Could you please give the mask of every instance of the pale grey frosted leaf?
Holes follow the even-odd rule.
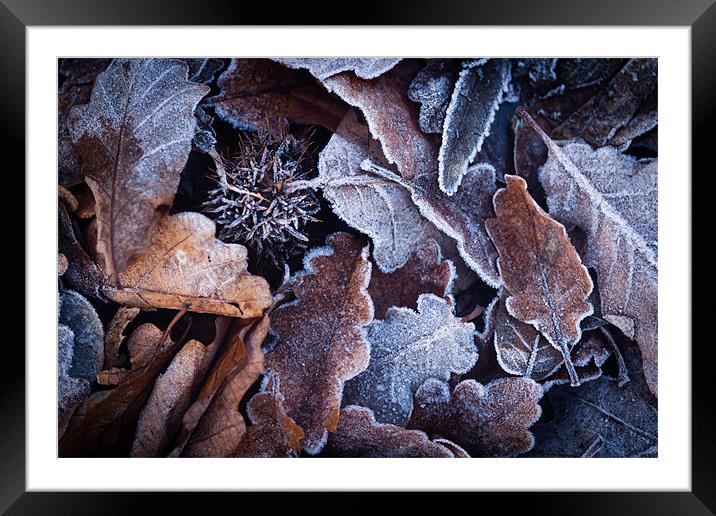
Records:
[[[322,187],[324,195],[337,215],[352,227],[369,236],[374,243],[373,257],[381,272],[390,273],[403,266],[412,254],[428,239],[441,239],[440,232],[428,221],[424,219],[410,198],[410,194],[399,184],[364,173],[360,167],[361,162],[371,156],[370,139],[367,127],[355,121],[355,113],[351,112],[343,121],[319,157],[319,177],[314,181]],[[373,156],[380,153],[379,149],[375,149]]]
[[[381,75],[394,67],[402,59],[398,58],[366,58],[355,57],[351,58],[274,58],[273,60],[291,68],[298,69],[306,69],[314,76],[320,80],[323,80],[338,73],[346,71],[352,71],[359,77],[365,79],[372,79]]]
[[[89,382],[94,382],[97,374],[101,369],[104,359],[104,332],[102,324],[94,308],[85,298],[76,292],[67,290],[60,293],[59,322],[67,327],[73,332],[74,342],[72,352],[71,367],[67,370],[67,374],[76,378],[83,378]]]
[[[506,59],[494,59],[486,61],[480,60],[467,64],[461,73],[455,86],[445,118],[442,141],[438,159],[439,165],[439,183],[441,190],[452,196],[457,190],[470,164],[480,150],[485,139],[489,134],[496,113],[511,80],[510,61]]]
[[[474,324],[464,323],[453,314],[453,308],[447,301],[432,294],[423,294],[418,299],[418,312],[404,307],[393,307],[388,310],[385,320],[372,322],[368,327],[367,338],[371,345],[370,363],[367,370],[345,384],[344,404],[356,404],[372,409],[378,421],[403,426],[409,421],[412,410],[414,392],[429,378],[448,380],[451,373],[465,373],[476,363],[478,355],[474,342]]]
[[[630,346],[623,352],[632,380],[620,389],[617,379],[604,376],[592,382],[586,383],[575,389],[568,386],[559,386],[552,389],[546,394],[556,413],[554,420],[546,424],[536,424],[532,429],[537,443],[529,455],[536,457],[633,457],[656,456],[658,441],[658,424],[656,400],[649,391],[644,378],[640,373],[639,358],[636,348]]]
[[[104,271],[116,280],[117,274],[125,269],[134,253],[148,245],[154,225],[159,218],[158,207],[171,205],[180,179],[180,175],[190,152],[196,124],[193,114],[198,102],[210,90],[207,86],[187,81],[187,66],[183,61],[163,59],[115,59],[106,70],[98,75],[88,104],[73,108],[70,114],[70,135],[82,162],[82,172],[97,201],[97,251],[104,261]]]
[[[441,191],[434,176],[427,175],[419,176],[413,181],[406,180],[386,169],[365,160],[360,166],[365,170],[400,184],[407,188],[413,201],[418,207],[421,214],[447,236],[455,240],[460,255],[467,265],[480,276],[483,281],[496,289],[501,283],[496,263],[497,252],[485,229],[485,220],[494,216],[492,198],[496,190],[495,171],[491,165],[482,163],[471,166],[465,175],[463,188],[455,195],[449,196]]]
[[[59,323],[58,330],[58,424],[59,438],[63,435],[75,408],[85,399],[89,396],[91,388],[91,382],[84,378],[79,378],[69,375],[72,364],[75,342],[74,332],[67,326]]]
[[[529,377],[539,381],[554,373],[562,364],[564,360],[560,352],[554,347],[532,326],[522,322],[510,315],[505,308],[505,300],[508,294],[502,294],[495,313],[495,325],[494,342],[498,363],[506,372],[516,375]]]
[[[657,394],[657,364],[658,306],[657,283],[657,160],[638,160],[607,147],[596,150],[581,142],[568,142],[561,146],[548,137],[536,123],[523,112],[529,124],[535,129],[547,146],[549,154],[548,160],[540,170],[540,180],[546,192],[550,214],[565,225],[575,225],[585,231],[587,245],[582,257],[585,264],[595,269],[600,293],[602,317],[618,327],[630,338],[636,340],[641,350],[645,376],[652,393]]]
[[[444,121],[454,86],[458,76],[458,69],[455,65],[454,60],[434,59],[429,61],[426,65],[414,78],[408,90],[408,97],[412,100],[421,104],[420,109],[419,122],[422,132],[438,134],[442,133]]]

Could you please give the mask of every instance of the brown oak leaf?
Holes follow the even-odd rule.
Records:
[[[82,162],[82,172],[96,199],[98,229],[97,250],[104,263],[102,269],[116,281],[118,274],[125,270],[133,254],[149,245],[153,228],[160,215],[159,206],[171,206],[179,181],[181,172],[188,158],[196,124],[193,113],[199,101],[209,90],[207,86],[188,82],[186,64],[180,61],[164,59],[116,59],[95,80],[89,103],[72,109],[70,116],[70,135]]]
[[[539,401],[542,396],[542,388],[533,380],[526,378],[503,378],[483,385],[473,380],[464,380],[456,386],[451,395],[448,383],[433,379],[426,381],[417,391],[415,397],[415,409],[408,427],[423,430],[433,437],[439,436],[453,440],[464,447],[473,457],[512,457],[528,451],[534,446],[534,438],[528,429],[539,419],[541,412]]]
[[[334,75],[322,81],[328,90],[335,93],[349,104],[360,109],[365,117],[372,135],[380,141],[384,155],[389,163],[395,164],[404,178],[410,179],[426,173],[434,177],[437,166],[438,145],[435,138],[422,132],[419,125],[418,106],[408,98],[407,91],[410,83],[417,70],[414,63],[404,61],[386,73],[372,80],[361,79],[351,72],[345,72]]]
[[[534,325],[562,355],[573,386],[580,383],[570,357],[570,350],[579,340],[581,334],[580,321],[593,313],[593,307],[587,300],[593,288],[591,277],[569,239],[564,227],[542,210],[529,194],[524,180],[517,176],[505,175],[507,187],[498,191],[493,198],[497,217],[486,221],[486,228],[500,255],[497,261],[503,284],[510,294],[505,303],[508,312],[520,321]]]
[[[305,434],[292,418],[287,415],[283,406],[283,396],[280,391],[277,378],[270,378],[271,389],[264,392],[258,393],[248,402],[247,413],[252,424],[248,428],[233,457],[278,457],[297,456],[301,450],[301,442]]]
[[[447,447],[439,442],[431,441],[424,432],[416,430],[410,430],[390,424],[382,424],[376,421],[370,409],[352,405],[341,409],[340,420],[335,433],[330,434],[326,450],[327,455],[343,457],[365,457],[402,458],[435,457],[451,458],[457,456],[452,450],[459,450],[459,456],[463,457],[467,454],[458,446],[451,442]]]
[[[334,132],[348,108],[343,102],[326,92],[309,73],[302,70],[292,70],[268,59],[232,59],[231,64],[218,78],[219,94],[206,100],[207,104],[213,106],[220,117],[237,128],[257,128],[284,127],[285,120],[301,124],[320,125]]]
[[[549,151],[548,160],[540,171],[540,179],[545,188],[550,214],[562,223],[579,227],[586,233],[585,263],[596,270],[601,302],[602,317],[619,328],[628,337],[636,340],[641,350],[644,372],[650,389],[656,396],[658,387],[657,363],[658,315],[657,208],[657,159],[639,160],[606,147],[595,150],[582,142],[568,142],[558,146],[524,110],[519,112],[543,140]]]
[[[201,407],[206,407],[182,452],[182,456],[191,457],[227,457],[233,454],[246,433],[246,424],[239,410],[239,404],[250,387],[260,376],[264,369],[264,355],[261,346],[268,332],[270,322],[268,316],[264,316],[261,320],[239,331],[233,338],[227,354],[227,360],[220,358],[217,366],[218,370],[228,370],[227,375],[216,375],[216,379],[222,378],[221,384],[218,390],[209,389],[209,394],[205,396],[203,388],[196,401],[184,418],[184,426],[190,420],[196,418],[196,413],[201,411]],[[217,380],[210,380],[212,384]]]
[[[374,305],[374,318],[379,319],[384,319],[390,307],[406,307],[416,310],[418,297],[424,293],[431,293],[439,297],[446,298],[450,295],[451,288],[455,275],[455,268],[451,261],[442,259],[440,248],[434,240],[428,240],[413,253],[404,266],[391,273],[386,274],[377,269],[373,271],[368,289]]]
[[[338,422],[344,382],[365,370],[369,363],[370,345],[364,335],[364,328],[373,319],[373,306],[367,291],[371,270],[367,247],[361,238],[345,233],[336,233],[327,238],[325,247],[311,250],[304,259],[304,270],[295,278],[294,293],[297,301],[279,307],[272,314],[272,329],[278,336],[278,343],[267,355],[267,371],[277,374],[286,412],[305,431],[303,446],[309,453],[316,454],[324,447],[328,431],[335,431]]]
[[[219,314],[247,319],[261,316],[264,310],[272,304],[272,298],[268,284],[263,278],[247,273],[247,249],[237,244],[227,244],[215,239],[215,223],[201,213],[185,212],[161,218],[158,223],[149,246],[135,257],[126,270],[118,275],[121,286],[105,285],[102,290],[107,297],[119,303],[142,308],[181,308],[186,305],[189,311]]]

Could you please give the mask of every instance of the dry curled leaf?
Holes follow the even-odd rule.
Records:
[[[390,424],[382,424],[376,421],[371,411],[367,408],[356,406],[347,406],[341,410],[340,420],[336,432],[330,435],[326,449],[328,455],[347,457],[382,457],[399,458],[438,457],[451,458],[456,456],[452,450],[459,450],[460,456],[464,456],[464,451],[453,443],[448,446],[430,440],[426,434],[417,430],[410,430]]]
[[[380,141],[384,155],[389,163],[395,164],[403,177],[411,179],[425,173],[434,175],[437,159],[438,149],[434,139],[420,130],[417,106],[408,99],[406,91],[414,73],[412,63],[403,62],[388,72],[372,80],[361,79],[349,71],[334,75],[322,81],[328,90],[335,93],[349,104],[360,109],[365,117],[373,137]]]
[[[460,73],[447,110],[443,127],[442,142],[439,153],[439,188],[448,195],[455,194],[469,166],[482,147],[484,140],[488,136],[498,108],[509,85],[511,77],[510,61],[505,59],[476,60],[466,65]]]
[[[593,313],[593,307],[587,300],[593,288],[591,277],[569,239],[564,226],[554,220],[540,208],[527,191],[526,183],[521,177],[506,175],[507,187],[498,191],[493,199],[497,217],[486,221],[486,228],[500,255],[497,262],[503,284],[510,294],[505,303],[508,313],[519,320],[534,325],[562,355],[573,386],[580,383],[570,357],[570,350],[578,341],[581,336],[580,321]]]
[[[278,336],[278,343],[267,355],[267,371],[275,373],[279,379],[286,412],[305,432],[303,446],[310,454],[318,453],[324,446],[329,431],[335,431],[338,420],[344,382],[367,369],[370,353],[370,345],[365,337],[365,327],[373,319],[373,306],[367,291],[371,270],[367,248],[361,238],[344,233],[329,235],[326,247],[311,250],[304,259],[304,271],[294,279],[295,302],[281,306],[272,313],[272,329]]]
[[[247,251],[243,246],[236,244],[227,244],[215,239],[215,223],[201,213],[185,212],[161,218],[157,225],[149,247],[137,255],[125,271],[119,274],[120,286],[105,285],[101,291],[111,300],[127,305],[143,308],[181,308],[186,305],[190,311],[246,318],[260,317],[272,302],[269,286],[262,277],[250,275],[247,270]]]
[[[228,362],[236,364],[225,376],[220,388],[211,397],[188,441],[183,449],[182,456],[191,457],[227,457],[232,455],[238,447],[246,432],[246,424],[239,410],[239,404],[248,390],[260,376],[264,369],[264,355],[261,346],[268,332],[270,320],[265,315],[261,320],[241,331],[234,338],[234,345],[229,353],[234,358]],[[199,402],[201,407],[204,402],[200,392]],[[226,365],[225,361],[220,361],[220,368]]]
[[[79,242],[70,216],[65,203],[61,201],[58,205],[58,251],[67,258],[67,267],[62,278],[75,290],[88,297],[100,298],[99,289],[102,275],[98,267]]]
[[[104,271],[116,280],[118,274],[125,270],[133,254],[149,245],[153,228],[159,216],[158,207],[171,205],[179,182],[181,172],[188,158],[195,129],[194,108],[210,88],[187,81],[187,66],[180,61],[163,59],[116,59],[96,78],[89,104],[73,108],[70,115],[70,135],[82,162],[82,172],[96,199],[98,228],[97,251],[102,258]]]
[[[359,77],[365,79],[374,79],[394,67],[402,59],[398,58],[277,58],[273,60],[286,66],[296,69],[307,69],[312,75],[321,80],[325,79],[340,72],[352,71]]]
[[[215,108],[218,116],[235,127],[242,128],[283,128],[286,120],[300,124],[319,125],[333,131],[343,117],[347,108],[344,103],[327,93],[308,72],[300,70],[287,70],[284,66],[267,59],[232,59],[231,64],[218,78],[219,94],[207,99],[207,103]]]
[[[554,142],[525,112],[521,113],[547,146],[550,157],[540,171],[540,179],[545,188],[550,214],[562,223],[579,227],[586,233],[586,249],[583,254],[585,263],[596,270],[601,302],[602,317],[621,329],[623,333],[637,342],[641,350],[644,372],[650,389],[656,396],[658,383],[657,372],[658,299],[657,290],[657,160],[640,160],[621,154],[608,146],[595,150],[583,143],[569,142],[562,146]]]
[[[104,369],[108,369],[118,367],[123,367],[126,362],[125,357],[120,355],[120,347],[125,337],[124,332],[128,324],[133,321],[136,316],[140,312],[140,308],[124,307],[120,307],[115,314],[107,327],[105,334],[104,348],[105,354],[104,365]]]
[[[424,293],[431,293],[439,297],[446,298],[450,295],[452,284],[455,277],[455,268],[451,261],[442,259],[440,248],[434,240],[426,240],[411,256],[403,267],[391,273],[386,274],[377,269],[373,271],[368,290],[371,296],[374,306],[374,319],[384,319],[390,307],[404,307],[416,309],[418,297]]]
[[[485,283],[496,288],[500,286],[500,279],[496,264],[497,252],[485,229],[484,223],[486,219],[493,216],[492,197],[496,189],[494,168],[486,163],[471,166],[463,179],[463,187],[454,195],[450,197],[440,190],[434,175],[427,174],[410,181],[401,178],[392,172],[366,160],[360,166],[366,171],[402,185],[410,192],[413,201],[423,216],[442,232],[456,242],[458,251],[468,267],[478,274]]]
[[[527,452],[534,446],[534,438],[529,429],[541,416],[540,400],[543,394],[540,385],[528,378],[504,378],[483,385],[473,380],[465,380],[458,384],[451,394],[448,383],[433,379],[426,381],[417,391],[415,397],[415,408],[409,427],[423,430],[433,437],[440,436],[450,439],[463,446],[473,457],[511,457]]]
[[[557,386],[545,394],[556,413],[552,421],[536,425],[533,429],[537,443],[529,456],[542,457],[657,457],[658,426],[657,421],[657,403],[639,370],[639,358],[637,350],[632,346],[624,350],[624,358],[630,371],[631,381],[621,388],[617,379],[605,376],[574,389],[567,386]]]
[[[145,325],[152,327],[153,331],[143,331],[142,343],[137,348],[150,351],[133,365],[132,369],[122,377],[118,386],[108,391],[97,391],[76,411],[77,422],[69,427],[59,444],[59,456],[64,457],[92,457],[126,455],[132,442],[137,418],[150,392],[155,379],[171,360],[176,350],[177,343],[168,338],[172,324],[164,333],[152,325]],[[140,331],[141,325],[135,332]]]
[[[280,393],[277,380],[270,380],[272,384],[272,390],[256,394],[249,402],[247,408],[247,413],[252,424],[248,428],[233,457],[278,457],[297,456],[300,452],[304,433],[294,420],[287,415],[283,406],[283,397]]]
[[[355,112],[351,111],[346,116],[328,144],[319,155],[319,176],[312,182],[321,187],[333,210],[346,223],[370,237],[373,242],[373,258],[381,271],[389,273],[403,266],[412,254],[422,243],[431,238],[440,238],[440,234],[432,224],[423,218],[406,190],[398,184],[367,174],[360,169],[361,162],[368,158],[383,158],[378,152],[371,152],[368,127],[357,122]]]
[[[197,379],[204,356],[205,348],[203,344],[196,340],[189,340],[175,356],[166,371],[157,378],[150,396],[140,414],[135,437],[130,453],[131,457],[153,457],[160,456],[168,444],[170,438],[177,429],[182,415],[188,406],[193,387]]]
[[[627,127],[641,106],[656,88],[657,76],[657,59],[642,59],[637,58],[629,60],[609,82],[606,86],[552,131],[551,138],[562,140],[581,138],[594,147],[601,147],[609,143],[619,130]],[[655,125],[656,119],[649,120],[638,120],[635,125],[645,122],[644,133]],[[637,132],[634,136],[641,134],[632,126],[631,131]]]
[[[464,373],[473,367],[478,358],[474,340],[474,324],[463,322],[454,315],[452,306],[445,300],[431,294],[421,294],[417,302],[417,311],[406,308],[390,308],[384,320],[376,320],[368,326],[367,339],[370,343],[370,363],[367,370],[345,385],[344,403],[369,407],[374,413],[378,421],[404,426],[409,420],[413,405],[413,396],[418,387],[429,378],[449,379],[452,373]]]

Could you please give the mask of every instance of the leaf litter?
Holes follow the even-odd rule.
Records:
[[[308,457],[652,457],[657,455],[657,130],[657,61],[653,59],[496,59],[332,58],[61,59],[58,64],[58,436],[60,457]]]

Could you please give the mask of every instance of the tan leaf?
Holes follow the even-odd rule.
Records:
[[[376,421],[371,411],[366,408],[352,405],[342,409],[337,430],[329,436],[326,453],[330,455],[342,457],[372,457],[396,458],[441,457],[450,458],[455,456],[452,450],[457,449],[462,450],[453,443],[449,446],[445,446],[437,442],[432,442],[424,432],[416,430],[410,430],[390,424],[382,424]]]
[[[361,238],[345,233],[336,233],[326,238],[327,247],[311,250],[304,259],[304,271],[295,278],[294,293],[297,301],[279,307],[272,314],[272,329],[278,336],[278,343],[267,355],[267,371],[277,374],[286,412],[305,432],[304,447],[309,453],[316,454],[324,447],[328,431],[335,431],[338,420],[344,382],[360,373],[368,366],[370,347],[364,335],[364,328],[373,318],[373,307],[367,291],[371,269],[367,248]]]
[[[171,206],[179,181],[181,172],[188,158],[196,124],[193,113],[199,101],[209,90],[208,86],[192,83],[187,80],[187,65],[181,61],[162,59],[116,59],[95,80],[89,104],[73,108],[70,115],[70,135],[82,162],[82,172],[97,201],[98,251],[104,262],[102,269],[116,281],[119,273],[125,270],[133,254],[149,245],[153,227],[159,217],[159,206]]]
[[[283,407],[283,397],[278,390],[278,381],[272,381],[273,385],[270,390],[256,394],[250,401],[247,407],[247,412],[252,425],[248,427],[246,434],[233,456],[238,457],[278,457],[297,456],[300,452],[304,433],[294,420],[287,415]]]
[[[658,387],[657,364],[658,315],[657,210],[657,160],[638,160],[619,153],[608,146],[595,150],[582,142],[568,142],[560,147],[522,110],[521,115],[543,140],[549,151],[548,160],[540,171],[540,179],[545,188],[550,213],[562,223],[577,226],[585,231],[587,244],[584,254],[585,263],[596,270],[600,296],[602,317],[618,327],[630,338],[636,340],[641,351],[645,376],[650,389],[656,396]]]
[[[268,59],[232,59],[230,66],[218,78],[219,94],[206,100],[221,118],[236,127],[247,128],[283,127],[284,119],[300,124],[320,125],[334,132],[346,112],[347,106],[326,92],[309,73],[299,70],[291,70]]]
[[[180,308],[186,305],[192,311],[246,318],[260,317],[272,302],[269,286],[263,278],[247,273],[247,252],[243,246],[236,244],[226,244],[214,238],[215,225],[210,219],[198,213],[186,212],[164,217],[160,220],[152,237],[151,245],[134,259],[125,272],[118,274],[121,286],[105,285],[102,290],[107,297],[119,303],[142,308]]]
[[[424,293],[431,293],[439,297],[445,298],[449,295],[455,274],[455,268],[449,260],[442,260],[440,248],[434,240],[428,240],[414,252],[404,266],[394,272],[386,274],[378,270],[373,270],[368,290],[374,305],[374,318],[379,319],[384,319],[389,308],[394,306],[416,309],[418,297]]]
[[[260,321],[237,334],[234,341],[239,345],[231,347],[237,350],[228,352],[235,357],[237,352],[242,352],[242,358],[238,363],[225,377],[219,390],[212,396],[199,420],[197,425],[183,450],[182,456],[193,457],[227,457],[232,455],[246,433],[246,424],[239,410],[239,405],[246,392],[260,376],[264,369],[264,356],[261,346],[267,334],[270,322],[267,315]],[[200,394],[199,403],[204,404],[203,399]]]
[[[505,378],[493,381],[484,386],[473,380],[465,380],[458,384],[451,394],[447,383],[434,379],[427,380],[417,391],[415,397],[415,408],[408,428],[422,429],[432,436],[441,436],[455,441],[464,447],[474,457],[511,457],[528,451],[534,446],[534,438],[528,429],[539,419],[541,412],[539,401],[543,395],[540,385],[528,378]]]
[[[486,228],[500,255],[497,262],[503,284],[510,294],[505,303],[508,313],[521,321],[534,325],[563,356],[572,384],[579,385],[579,379],[570,358],[570,350],[581,336],[580,321],[594,312],[592,306],[587,300],[594,286],[587,270],[570,241],[564,227],[544,212],[528,193],[525,180],[517,176],[505,175],[507,187],[495,193],[494,204],[497,217],[486,221]]]
[[[412,79],[418,71],[414,63],[402,62],[391,70],[372,80],[362,79],[351,72],[345,72],[334,75],[322,81],[328,90],[335,93],[351,105],[360,109],[366,118],[371,134],[381,142],[383,153],[388,162],[396,165],[403,177],[410,179],[426,173],[434,177],[437,166],[438,145],[435,138],[422,132],[419,125],[419,107],[407,97],[407,91]]]
[[[188,406],[193,387],[198,377],[199,369],[204,357],[205,349],[203,344],[196,340],[191,340],[177,353],[166,371],[157,378],[150,396],[140,414],[135,437],[130,453],[131,457],[155,457],[160,455],[168,444],[170,438],[179,426],[181,416]]]
[[[132,442],[136,420],[150,392],[155,379],[167,365],[176,352],[177,343],[172,341],[168,336],[170,330],[177,317],[164,333],[154,327],[154,331],[143,330],[141,334],[143,342],[139,349],[153,349],[151,355],[142,358],[135,363],[143,363],[129,370],[118,386],[108,391],[98,391],[92,394],[79,410],[78,422],[70,428],[59,443],[59,456],[64,457],[107,456],[126,455]],[[140,330],[141,325],[135,332]]]

